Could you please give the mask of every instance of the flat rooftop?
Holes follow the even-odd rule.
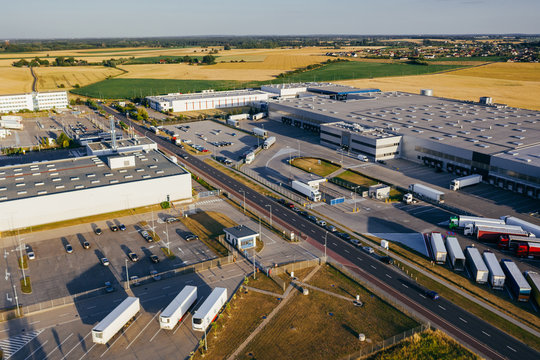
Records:
[[[365,126],[355,122],[343,121],[338,122],[325,124],[323,125],[336,129],[345,130],[363,136],[376,139],[395,137],[401,135],[395,135],[397,134],[387,132],[384,128],[373,127]]]
[[[163,102],[180,101],[184,100],[204,99],[208,99],[226,97],[236,96],[255,95],[268,95],[268,93],[263,91],[257,90],[252,90],[248,89],[246,90],[220,91],[214,92],[215,91],[208,92],[204,92],[188,94],[173,94],[157,96],[148,96],[147,98],[154,101]]]
[[[334,84],[324,84],[320,85],[312,85],[308,86],[307,90],[311,92],[330,95],[338,95],[355,94],[364,93],[381,92],[381,90],[372,88],[362,89],[348,86],[344,85]]]
[[[130,147],[143,145],[150,146],[155,144],[155,142],[146,137],[138,137],[134,138],[122,139],[117,139],[116,143],[118,151],[122,151],[122,149],[129,149]],[[85,145],[93,151],[108,150],[112,150],[112,141],[103,141],[101,142],[87,143],[89,144]]]
[[[364,126],[381,128],[392,133],[426,139],[486,154],[493,154],[540,145],[540,112],[531,110],[506,107],[485,106],[477,103],[399,92],[384,92],[380,93],[368,93],[363,98],[338,101],[317,96],[311,97],[276,100],[271,101],[270,107],[275,106],[274,110],[297,114],[326,123],[342,121],[354,122]],[[540,156],[539,152],[531,155]]]
[[[89,156],[48,161],[19,165],[0,167],[0,202],[33,197],[43,195],[88,189],[117,184],[183,174],[187,173],[186,170],[170,161],[165,155],[155,149],[147,152],[141,151],[118,153],[109,156],[115,157],[122,156],[135,156],[135,166],[126,168],[110,169],[107,163],[108,156]]]

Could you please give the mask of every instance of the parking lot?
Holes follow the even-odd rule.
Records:
[[[241,159],[242,155],[257,146],[261,140],[242,131],[228,127],[210,120],[194,122],[185,125],[170,125],[164,126],[164,128],[179,135],[178,137],[183,141],[188,140],[189,145],[195,145],[200,146],[217,156],[223,156],[233,161],[237,161]],[[219,146],[220,142],[223,146]],[[228,145],[224,144],[231,143]]]

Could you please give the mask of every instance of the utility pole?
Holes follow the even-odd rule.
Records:
[[[270,215],[269,218],[271,228],[273,226],[272,219],[272,209],[271,204],[267,204],[269,205],[265,205],[265,207],[269,207],[269,213]]]
[[[154,212],[152,208],[152,228],[153,236],[155,235],[155,231],[154,220]]]
[[[127,259],[125,259],[126,276],[127,291],[128,290],[130,289],[129,278],[128,270]]]
[[[325,263],[327,259],[327,237],[328,231],[326,231],[325,234],[324,252],[324,253]]]
[[[15,292],[15,297],[17,309],[17,316],[20,316],[20,310],[19,306],[17,293],[16,288],[15,284],[14,286],[13,284],[14,294]]]
[[[17,234],[18,239],[20,254],[20,263],[23,275],[24,283],[25,286],[27,286],[27,282],[25,274],[24,264],[22,252],[22,247],[20,239],[19,231],[18,229]]]
[[[167,245],[168,254],[170,254],[169,241],[168,227],[168,223],[166,221],[165,223],[166,229]]]
[[[243,190],[238,190],[243,193],[243,210],[244,214],[246,213],[246,209],[245,206],[246,202],[245,197],[245,191]]]

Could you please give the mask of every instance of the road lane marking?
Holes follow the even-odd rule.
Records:
[[[162,309],[158,311],[146,325],[135,337],[128,345],[126,348],[126,350],[131,346],[144,331],[152,322],[153,324],[154,319],[161,313]]]
[[[30,358],[39,350],[45,345],[48,343],[48,340],[47,340],[37,348],[28,356],[23,360],[28,360]]]
[[[443,310],[445,310],[447,309],[440,305],[437,306]]]
[[[465,323],[468,323],[466,320],[460,317],[458,318]]]
[[[361,261],[363,260],[359,257],[356,258],[360,261]]]
[[[507,345],[506,347],[514,352],[516,352],[518,351],[513,348]]]
[[[164,290],[169,288],[172,286],[166,286],[162,288]]]
[[[96,306],[89,306],[91,307],[87,307],[87,309],[92,309],[98,307]]]
[[[385,274],[385,276],[389,277],[387,278],[392,278],[389,274]]]
[[[372,265],[369,265],[374,269],[376,269],[376,267]]]
[[[30,323],[29,324],[29,325],[33,325],[38,323],[41,321],[38,320]]]
[[[491,337],[491,335],[484,331],[482,331],[482,333],[489,337]]]
[[[73,333],[70,334],[70,335],[66,337],[67,338],[63,340],[65,341],[63,341],[54,349],[49,353],[47,355],[43,360],[48,359],[46,358],[50,358],[51,354],[55,352],[56,350],[60,348],[60,346],[64,344],[72,335],[73,337]]]
[[[347,253],[351,253],[346,249],[343,250]]]
[[[408,288],[408,286],[402,283],[401,285],[407,288]]]
[[[425,296],[421,294],[419,294],[422,298],[426,299],[426,296]]]

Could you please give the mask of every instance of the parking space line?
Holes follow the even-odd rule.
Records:
[[[60,346],[64,344],[72,335],[73,337],[73,333],[72,333],[65,338],[67,339],[65,339],[54,349],[49,353],[48,353],[44,359],[45,360],[45,359],[50,358],[51,354],[55,352],[56,350],[60,348]]]
[[[82,343],[90,334],[91,336],[91,331],[82,339],[67,353],[63,356],[61,360],[66,359],[66,357]]]
[[[110,350],[119,339],[123,338],[122,336],[118,336],[116,340],[104,351],[100,357],[101,358]],[[130,327],[141,317],[139,315],[135,320],[131,322],[128,327],[124,329],[124,335]]]
[[[97,344],[95,343],[90,347],[91,348],[87,350],[79,359],[80,360],[81,360],[94,348]]]
[[[48,340],[47,340],[37,348],[28,356],[23,360],[26,360],[30,358],[39,350],[45,345],[48,343]]]
[[[156,317],[157,316],[161,313],[162,309],[160,309],[152,318],[146,325],[135,337],[128,345],[126,348],[126,350],[131,346],[144,331],[153,321]]]
[[[158,335],[161,330],[162,330],[161,327],[160,327],[152,337],[149,341],[150,342],[152,342],[154,338]]]

